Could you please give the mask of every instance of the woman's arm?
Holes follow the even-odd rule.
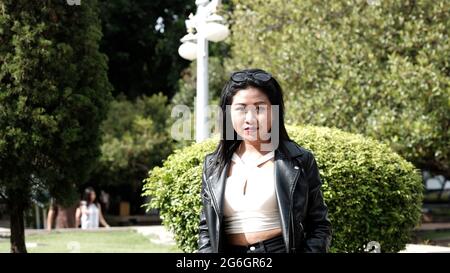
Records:
[[[47,219],[47,229],[49,232],[52,228],[55,216],[55,211],[53,205],[51,205],[48,212]]]
[[[328,209],[323,199],[321,188],[322,183],[316,161],[313,155],[311,153],[309,162],[308,179],[309,188],[308,205],[308,210],[305,225],[306,236],[303,251],[306,252],[328,252],[331,241],[332,230],[331,223],[328,217]]]
[[[99,219],[100,223],[105,227],[107,228],[111,227],[109,225],[104,218],[102,213],[101,206],[100,204],[97,204],[99,211]]]
[[[198,252],[201,253],[211,253],[212,251],[211,247],[209,234],[208,230],[208,226],[206,221],[205,210],[205,206],[210,205],[207,203],[210,199],[208,200],[209,196],[210,196],[207,190],[206,183],[206,179],[205,175],[206,171],[206,157],[203,165],[202,178],[202,187],[201,191],[202,205],[202,209],[200,217],[199,230]]]
[[[208,233],[208,229],[205,215],[204,210],[203,208],[201,214],[200,218],[199,231],[198,252],[201,253],[210,253],[212,252],[209,235]]]
[[[81,221],[80,223],[81,217],[81,210],[79,206],[76,210],[75,215],[75,227],[78,228],[80,227]]]

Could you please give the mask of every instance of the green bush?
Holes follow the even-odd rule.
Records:
[[[227,71],[245,67],[260,67],[273,73],[281,82],[286,94],[287,121],[296,124],[303,123],[337,128],[350,132],[361,133],[387,143],[397,152],[420,168],[438,170],[450,176],[450,132],[449,128],[450,112],[450,45],[449,41],[450,19],[450,2],[446,0],[399,1],[395,0],[372,1],[360,0],[339,0],[333,1],[299,0],[286,1],[270,0],[233,0],[232,29],[230,38],[232,59],[227,62]]]
[[[409,240],[411,231],[419,222],[423,192],[423,188],[420,176],[415,168],[384,144],[358,135],[348,133],[335,129],[309,126],[305,127],[288,127],[289,135],[299,144],[313,152],[317,160],[323,182],[322,188],[325,200],[329,208],[330,218],[333,225],[333,236],[331,252],[364,252],[364,245],[371,241],[378,241],[381,245],[381,250],[385,252],[396,252],[402,250]],[[145,205],[149,208],[158,208],[164,223],[174,234],[179,247],[186,252],[193,252],[197,246],[199,216],[201,209],[201,200],[200,196],[202,163],[205,155],[214,150],[218,140],[208,140],[208,141],[178,150],[165,161],[162,167],[157,167],[149,172],[149,177],[144,182],[144,195],[153,197],[150,203]]]

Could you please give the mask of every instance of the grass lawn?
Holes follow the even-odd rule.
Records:
[[[436,240],[442,239],[446,239],[450,240],[450,231],[428,231],[430,232],[425,232],[421,237],[425,239],[431,240],[438,239]]]
[[[27,251],[30,253],[68,253],[72,252],[89,253],[166,253],[181,252],[175,245],[154,243],[150,240],[155,237],[142,235],[133,230],[122,230],[118,231],[93,231],[95,232],[83,231],[59,232],[55,231],[50,233],[34,234],[26,236]],[[10,249],[10,245],[9,238],[0,238],[0,253],[7,253]]]

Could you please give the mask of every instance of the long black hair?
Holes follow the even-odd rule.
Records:
[[[230,161],[233,154],[239,146],[242,140],[238,138],[236,131],[233,128],[233,138],[227,137],[227,130],[229,130],[232,125],[226,123],[231,121],[231,113],[227,109],[232,102],[234,95],[240,90],[246,89],[250,87],[258,89],[266,95],[272,105],[279,105],[279,111],[278,120],[279,130],[279,144],[278,148],[284,153],[286,153],[286,148],[283,143],[283,141],[290,140],[284,124],[284,105],[282,89],[276,79],[272,77],[267,81],[260,81],[251,77],[246,77],[245,80],[237,82],[230,78],[222,90],[220,101],[220,106],[222,114],[221,135],[221,139],[215,151],[216,157],[215,163],[218,167],[219,174],[221,173],[226,164]],[[244,69],[233,73],[232,75],[236,73],[241,72],[249,74],[264,73],[268,74],[267,72],[261,69]]]
[[[90,197],[92,192],[96,193],[95,192],[95,191],[93,187],[87,187],[84,191],[83,196],[83,200],[86,201],[86,204],[89,205],[92,203],[96,205],[97,207],[97,197],[96,200],[91,200],[91,198]]]

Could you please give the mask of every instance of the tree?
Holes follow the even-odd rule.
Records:
[[[149,169],[159,165],[172,151],[174,143],[170,136],[170,110],[167,106],[167,97],[159,93],[150,97],[142,96],[132,102],[121,96],[112,102],[107,117],[101,126],[102,134],[101,157],[98,166],[92,176],[91,182],[106,188],[113,192],[120,188],[119,195],[125,199],[130,199],[132,213],[139,211],[143,202],[140,197],[142,182]]]
[[[77,184],[86,180],[98,157],[100,140],[99,127],[106,114],[107,108],[111,95],[111,86],[108,81],[106,72],[107,68],[105,55],[99,52],[99,42],[101,38],[98,4],[95,0],[85,1],[79,6],[70,6],[64,1],[55,1],[1,0],[0,6],[0,192],[10,208],[11,226],[11,252],[26,252],[24,233],[23,214],[29,203],[32,188],[39,184],[48,189],[51,195],[61,200],[74,192]]]
[[[196,83],[197,77],[196,68],[197,62],[193,61],[188,68],[184,69],[181,74],[181,77],[178,82],[178,91],[173,97],[171,103],[174,105],[185,105],[193,109],[196,95]],[[229,76],[224,70],[223,61],[220,57],[214,57],[209,57],[208,62],[209,91],[209,99],[210,103],[218,105],[218,101],[223,87]]]
[[[273,0],[265,1],[233,0],[236,7],[232,16],[234,23],[232,30],[232,59],[228,64],[228,69],[251,66],[264,68],[271,72],[281,81],[286,97],[287,120],[292,123],[322,125],[365,134],[387,143],[408,160],[420,168],[432,170],[450,177],[450,122],[450,45],[449,40],[450,18],[450,3],[444,0],[404,1],[387,0],[383,1],[321,1],[309,0],[279,1]]]
[[[181,58],[177,53],[181,37],[186,34],[185,21],[189,13],[195,11],[194,0],[184,1],[174,0],[129,1],[125,0],[101,0],[101,15],[104,37],[101,44],[101,49],[109,56],[109,78],[115,89],[114,95],[124,94],[130,99],[134,99],[142,95],[149,95],[163,92],[167,97],[172,97],[177,89],[177,82],[183,68],[187,67],[189,63]]]

